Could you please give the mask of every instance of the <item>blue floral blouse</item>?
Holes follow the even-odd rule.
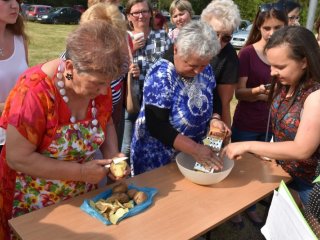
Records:
[[[136,175],[144,172],[164,165],[170,162],[175,156],[176,150],[169,146],[165,145],[157,139],[151,136],[146,125],[145,116],[145,105],[152,105],[161,108],[170,110],[169,119],[170,124],[180,133],[193,139],[194,141],[199,142],[205,137],[213,111],[213,90],[216,86],[215,80],[211,66],[209,65],[205,68],[203,72],[194,77],[192,83],[187,83],[178,75],[173,64],[166,60],[160,58],[150,69],[146,77],[143,94],[143,103],[137,120],[135,124],[134,133],[131,145],[131,160],[132,175]]]

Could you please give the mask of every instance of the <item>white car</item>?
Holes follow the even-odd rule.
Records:
[[[252,25],[251,23],[248,27],[243,30],[240,30],[234,33],[232,38],[231,40],[231,44],[232,44],[234,48],[239,49],[243,47],[246,42],[250,32]]]

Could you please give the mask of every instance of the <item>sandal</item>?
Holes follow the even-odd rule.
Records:
[[[264,225],[265,224],[264,221],[263,222],[257,214],[256,211],[247,211],[246,213],[248,217],[248,218],[254,226],[258,228],[262,228]]]
[[[233,228],[235,228],[237,230],[242,230],[245,226],[245,225],[242,219],[241,215],[238,215],[234,216],[234,217],[230,219],[230,223],[232,224]]]

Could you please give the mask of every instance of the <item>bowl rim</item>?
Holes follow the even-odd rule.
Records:
[[[200,171],[196,171],[192,169],[190,169],[181,164],[179,160],[181,159],[177,156],[180,155],[187,155],[191,157],[194,162],[196,162],[193,158],[193,157],[188,154],[183,152],[179,152],[176,156],[175,158],[177,165],[182,167],[186,170],[196,174],[202,174],[211,175],[215,175],[219,173],[223,173],[229,171],[233,169],[235,162],[234,164],[234,160],[230,159],[225,156],[225,157],[230,163],[231,164],[229,168],[224,169],[220,171],[215,171],[212,173],[207,173]]]

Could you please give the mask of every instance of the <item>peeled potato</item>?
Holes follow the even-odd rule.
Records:
[[[119,177],[120,178],[124,176],[125,175],[125,171],[127,167],[127,163],[126,161],[122,161],[116,164],[112,162],[110,168],[111,173],[116,177]]]
[[[134,200],[136,204],[140,204],[146,201],[147,200],[147,196],[144,192],[140,191],[138,191],[134,196],[133,200]]]

